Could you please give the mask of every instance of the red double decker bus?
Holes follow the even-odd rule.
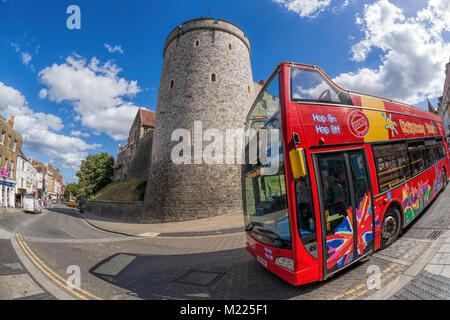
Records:
[[[281,63],[268,80],[255,101],[247,117],[245,142],[246,164],[242,173],[243,196],[247,241],[246,248],[258,262],[270,271],[293,285],[299,285],[326,279],[331,275],[379,249],[389,246],[397,237],[430,203],[446,185],[449,168],[449,151],[443,126],[438,116],[408,105],[388,99],[342,89],[335,84],[317,66],[289,63]],[[272,131],[266,138],[277,144],[262,141],[262,131]],[[249,160],[252,150],[259,150],[255,161]],[[261,154],[262,145],[269,146]]]

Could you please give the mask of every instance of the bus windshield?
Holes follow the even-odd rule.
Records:
[[[250,112],[246,122],[245,137],[246,164],[243,171],[244,179],[244,208],[246,231],[256,236],[258,240],[266,244],[291,250],[291,240],[284,168],[284,161],[281,124],[281,115],[278,74],[277,73],[267,85],[265,90],[261,92]]]
[[[318,101],[332,103],[353,105],[350,96],[346,93],[333,86],[325,77],[316,70],[293,67],[291,70],[291,99],[294,101]]]

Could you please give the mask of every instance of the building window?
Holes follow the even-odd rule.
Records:
[[[233,47],[231,43],[229,43],[228,48],[229,46],[229,50],[233,50]]]
[[[170,89],[173,89],[174,87],[174,80],[171,80],[170,83]]]
[[[217,77],[216,73],[211,73],[210,77],[210,81],[212,82],[216,82],[217,81]]]
[[[248,87],[248,94],[251,94],[251,88],[249,84]]]
[[[5,136],[5,132],[2,132],[1,140],[1,144],[4,145]]]
[[[194,45],[195,47],[199,47],[200,43],[200,40],[195,40]]]
[[[13,151],[16,152],[17,143],[17,139],[16,141],[15,139],[13,147]]]

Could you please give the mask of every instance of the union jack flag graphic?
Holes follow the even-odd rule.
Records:
[[[347,211],[347,215],[341,223],[335,230],[335,234],[326,237],[326,244],[328,248],[328,254],[331,255],[327,260],[327,266],[329,270],[336,265],[339,268],[344,266],[352,261],[353,261],[353,229],[352,208],[350,207]]]
[[[353,214],[351,206],[347,211],[347,215],[341,223],[335,230],[334,235],[327,236],[326,241],[329,257],[327,260],[327,267],[330,269],[337,265],[338,269],[353,261],[354,257],[353,246],[354,243]],[[357,242],[358,254],[362,255],[364,251],[373,238],[373,222],[371,206],[371,197],[369,193],[366,193],[358,206],[356,212],[357,236]]]

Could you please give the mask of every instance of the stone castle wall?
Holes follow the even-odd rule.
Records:
[[[174,221],[194,219],[224,214],[242,210],[240,165],[216,164],[212,165],[202,164],[177,165],[172,162],[170,157],[173,147],[179,142],[171,142],[172,131],[179,128],[191,130],[194,126],[194,121],[202,121],[203,131],[213,128],[221,130],[237,128],[243,128],[246,116],[255,97],[257,85],[253,83],[250,59],[250,44],[245,34],[236,26],[226,21],[203,18],[189,21],[174,29],[167,38],[164,50],[164,59],[157,102],[155,128],[151,163],[144,207],[145,214],[157,218],[162,221]],[[211,81],[211,73],[215,73],[216,81]],[[203,149],[210,143],[204,141]]]
[[[153,134],[149,133],[144,137],[140,139],[136,147],[136,151],[133,157],[130,159],[126,173],[126,180],[147,180],[150,166],[151,168],[151,155],[153,140]]]

